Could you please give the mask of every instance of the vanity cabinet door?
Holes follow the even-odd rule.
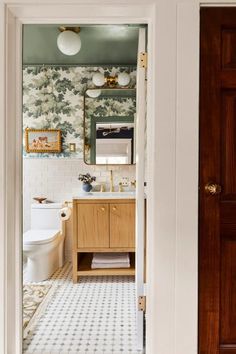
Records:
[[[94,248],[109,247],[109,204],[90,204],[77,204],[77,236],[78,234],[77,244],[78,248]]]
[[[135,203],[128,203],[124,204],[116,203],[118,204],[110,204],[110,248],[116,248],[135,247]]]

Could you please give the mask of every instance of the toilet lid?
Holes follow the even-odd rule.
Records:
[[[60,232],[60,230],[52,229],[48,229],[42,230],[44,229],[40,230],[28,230],[28,231],[24,233],[23,238],[24,244],[40,244],[47,243],[52,241],[57,237]]]

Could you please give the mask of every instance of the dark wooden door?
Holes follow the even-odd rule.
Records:
[[[214,8],[208,7],[201,10],[200,90],[200,177],[199,234],[199,354],[236,354],[236,8]]]

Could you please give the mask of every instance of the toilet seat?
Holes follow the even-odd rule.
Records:
[[[37,230],[31,229],[33,230],[29,230],[23,234],[23,243],[26,245],[30,245],[45,244],[51,242],[55,239],[57,238],[60,233],[60,230],[52,229],[45,229]]]

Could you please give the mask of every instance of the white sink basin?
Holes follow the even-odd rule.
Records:
[[[73,197],[73,199],[135,199],[136,195],[135,196],[135,191],[127,191],[123,192],[87,192],[89,193],[83,192],[79,193],[78,195]]]

